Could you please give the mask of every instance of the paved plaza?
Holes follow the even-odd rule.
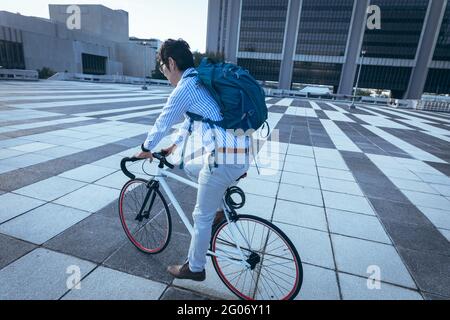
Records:
[[[352,111],[344,103],[309,100],[267,98],[270,128],[277,129],[280,144],[267,141],[257,158],[264,172],[258,176],[255,166],[251,167],[248,177],[238,185],[247,193],[247,204],[237,212],[261,216],[274,222],[292,239],[303,261],[304,281],[298,299],[450,299],[450,115],[363,105]],[[118,217],[117,201],[121,188],[127,180],[118,167],[120,160],[135,153],[164,106],[171,89],[160,86],[150,87],[148,91],[129,85],[44,81],[33,83],[2,81],[0,85],[0,299],[235,299],[220,281],[211,264],[207,265],[207,281],[200,283],[173,279],[166,271],[167,265],[184,262],[190,238],[171,205],[174,230],[169,247],[160,255],[147,255],[140,252],[127,240]],[[172,189],[189,216],[195,204],[195,190],[171,182]],[[80,288],[71,288],[74,267],[81,272]],[[143,174],[139,165],[131,168],[138,176]],[[159,144],[166,147],[171,141],[169,137]]]

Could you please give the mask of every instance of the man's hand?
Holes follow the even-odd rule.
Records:
[[[168,155],[170,155],[174,153],[177,147],[176,143],[175,145],[174,143],[173,145],[166,149],[162,149],[162,151]]]
[[[133,156],[140,159],[149,159],[151,163],[153,161],[153,157],[151,152],[145,152],[141,151],[137,153]]]

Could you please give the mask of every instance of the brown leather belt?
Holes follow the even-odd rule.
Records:
[[[249,149],[243,148],[218,148],[217,151],[219,153],[236,154],[249,154]]]

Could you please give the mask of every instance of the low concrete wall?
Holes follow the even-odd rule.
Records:
[[[116,75],[92,75],[77,73],[57,73],[48,80],[67,81],[80,81],[85,82],[108,83],[135,84],[136,85],[161,85],[168,86],[170,85],[169,81],[148,79],[143,78],[126,76]]]
[[[39,76],[37,71],[31,70],[26,70],[6,69],[0,69],[0,80],[22,80],[33,81],[37,81],[39,80]]]
[[[441,112],[443,112],[450,113],[450,102],[444,101],[431,101],[423,100],[421,101],[420,101],[417,107],[418,110]]]
[[[292,90],[285,90],[277,89],[263,88],[267,96],[279,97],[288,98],[304,98],[311,99],[328,100],[344,102],[352,102],[353,96],[349,95],[335,94],[322,94],[302,93],[298,91]],[[400,104],[395,102],[396,100],[387,98],[365,97],[357,96],[359,97],[355,97],[355,102],[360,103],[381,105],[385,105],[396,106]]]

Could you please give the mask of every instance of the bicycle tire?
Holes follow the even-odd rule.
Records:
[[[150,254],[157,254],[163,252],[167,247],[170,241],[172,229],[172,223],[169,208],[165,199],[158,187],[153,187],[155,186],[148,187],[148,181],[140,178],[128,181],[122,188],[119,199],[119,215],[122,226],[128,238],[136,248],[145,253]],[[130,188],[133,184],[137,184],[136,188],[146,186],[147,189],[145,195],[150,191],[150,197],[155,196],[155,201],[157,196],[161,202],[162,206],[159,213],[154,213],[154,215],[150,212],[153,207],[149,210],[147,220],[150,220],[150,216],[162,215],[166,219],[167,229],[161,240],[156,247],[152,247],[148,246],[148,240],[146,245],[144,245],[137,235],[139,231],[143,230],[148,231],[147,227],[148,223],[157,220],[153,219],[143,224],[143,227],[137,228],[137,232],[133,233],[130,229],[132,225],[132,221],[125,216],[126,198],[127,192],[131,192]],[[138,201],[142,200],[141,204],[134,205],[131,211],[130,216],[138,213],[136,208],[142,207],[144,200],[142,196],[145,192],[140,192],[139,195],[135,196],[133,200]],[[154,227],[156,231],[155,234],[157,233],[157,229]]]
[[[295,247],[292,242],[281,229],[272,223],[266,220],[256,216],[246,215],[238,215],[236,223],[248,221],[251,221],[257,224],[267,226],[271,231],[279,236],[291,253],[295,267],[295,281],[287,294],[279,298],[272,297],[270,291],[266,298],[258,289],[259,284],[256,280],[253,296],[251,296],[242,292],[231,283],[231,279],[228,279],[223,270],[225,267],[221,265],[218,258],[212,254],[211,257],[213,265],[219,277],[226,287],[231,291],[239,298],[245,300],[270,300],[274,299],[279,300],[292,300],[296,298],[301,288],[303,280],[303,270],[301,260],[296,248]],[[229,221],[224,220],[214,229],[211,241],[211,251],[215,252],[217,248],[218,238],[224,231]],[[264,257],[260,267],[260,274],[264,273],[262,270],[264,262]],[[269,286],[268,282],[261,281],[263,287]],[[284,263],[279,265],[273,264],[270,266],[280,266],[288,268]],[[265,260],[269,262],[268,266],[276,260]],[[265,247],[270,237],[268,232]],[[251,274],[251,282],[254,279],[253,274]],[[250,249],[245,251],[250,254]],[[250,273],[254,271],[246,270]],[[246,280],[244,280],[244,290]],[[264,239],[264,231],[262,234]],[[224,241],[224,239],[220,239],[219,240]],[[246,271],[246,278],[248,275]],[[253,231],[254,236],[255,231]]]

